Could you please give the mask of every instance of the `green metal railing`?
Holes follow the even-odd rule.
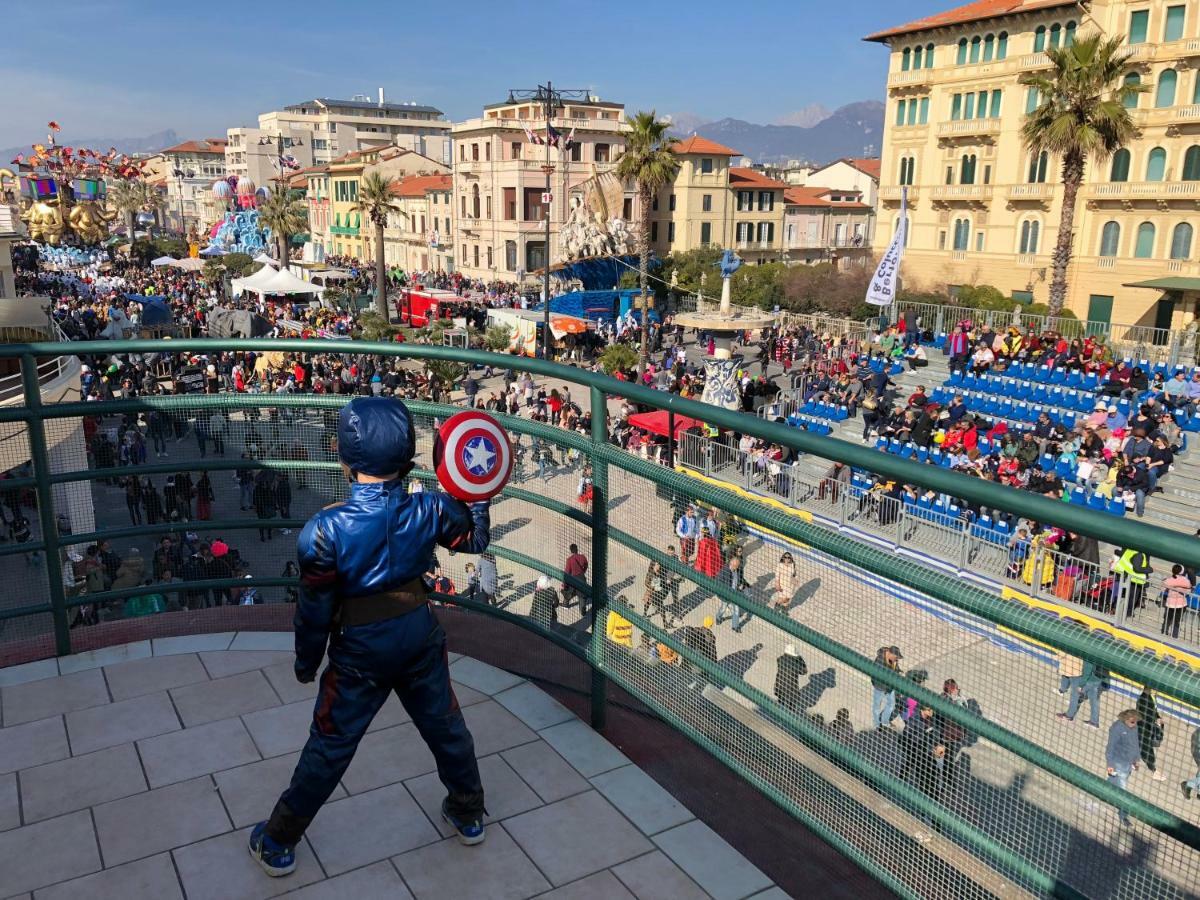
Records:
[[[661,467],[621,451],[607,442],[608,397],[619,397],[920,485],[962,499],[1200,568],[1200,541],[1142,523],[1120,520],[1012,489],[580,370],[529,359],[503,357],[499,364],[588,389],[592,429],[586,436],[517,417],[497,416],[512,433],[580,451],[592,466],[593,500],[590,510],[519,484],[509,484],[502,500],[586,530],[591,538],[589,580],[567,580],[591,600],[585,641],[523,615],[457,595],[447,601],[528,628],[591,666],[592,723],[603,728],[609,678],[718,757],[899,893],[909,896],[983,896],[1032,893],[1068,897],[1086,896],[1085,877],[1066,874],[1032,842],[995,825],[994,814],[963,809],[897,776],[888,754],[876,748],[847,745],[805,711],[790,707],[745,676],[739,677],[624,599],[617,576],[653,561],[698,591],[752,613],[766,642],[794,641],[852,677],[872,679],[973,736],[1006,765],[1027,770],[1077,801],[1117,808],[1143,824],[1175,871],[1171,881],[1130,884],[1113,896],[1166,896],[1181,878],[1200,884],[1200,829],[1191,810],[1112,785],[1070,746],[1048,746],[1038,725],[1014,724],[1010,715],[984,716],[875,662],[845,630],[781,613],[680,561],[651,542],[640,518],[700,500],[739,520],[766,541],[781,541],[814,561],[934,603],[964,623],[1092,661],[1181,707],[1200,708],[1200,676],[1197,671],[996,596],[968,582],[912,563],[726,489]],[[58,533],[54,487],[97,479],[175,473],[180,463],[51,472],[47,459],[47,424],[81,417],[159,411],[185,416],[259,408],[303,414],[340,407],[347,397],[303,395],[154,396],[100,403],[42,403],[36,359],[65,354],[238,351],[355,354],[497,366],[494,354],[430,346],[284,340],[207,340],[0,345],[0,357],[22,359],[25,407],[0,408],[0,423],[24,423],[34,475],[5,484],[35,489],[42,540],[0,548],[0,558],[39,551],[47,555],[44,601],[0,610],[0,623],[50,614],[56,653],[72,652],[71,616],[78,606],[112,603],[147,591],[141,586],[68,598],[56,564],[62,548],[100,540],[145,538],[171,528],[147,525],[67,535]],[[610,611],[634,625],[652,643],[679,655],[696,677],[724,691],[699,703],[692,684],[676,683],[675,670],[646,668],[645,660],[604,636]],[[339,470],[332,458],[301,462],[278,459],[188,460],[188,471],[218,472],[246,468],[329,474]],[[561,569],[500,539],[491,549],[516,570],[564,578]],[[260,526],[254,518],[188,523],[188,530],[226,533]],[[233,578],[187,582],[170,590],[228,589],[245,583]],[[897,804],[913,832],[898,835],[877,804]],[[454,407],[410,401],[415,416],[434,418],[455,413]],[[799,784],[814,777],[826,800],[817,808]],[[938,873],[933,888],[904,852]],[[290,579],[254,576],[260,587],[293,586]],[[796,745],[790,752],[768,739],[778,728]],[[639,506],[628,516],[615,504],[619,494]],[[859,795],[834,786],[847,775]],[[278,527],[300,527],[298,518],[272,522]],[[428,470],[414,476],[432,483]]]

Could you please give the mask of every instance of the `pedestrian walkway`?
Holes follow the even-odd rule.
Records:
[[[780,898],[784,893],[618,750],[532,683],[472,659],[451,654],[455,690],[475,739],[490,814],[487,841],[477,848],[460,845],[437,814],[443,793],[432,758],[399,703],[393,697],[379,714],[339,788],[298,849],[296,873],[282,879],[270,879],[247,854],[249,826],[265,817],[289,778],[310,725],[315,685],[299,685],[293,677],[290,633],[242,632],[154,639],[0,670],[0,897],[43,900],[74,898],[257,900],[290,891],[295,898],[569,897],[574,898]]]

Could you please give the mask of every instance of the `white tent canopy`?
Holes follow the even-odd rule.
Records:
[[[235,292],[250,291],[261,295],[280,294],[322,294],[323,287],[304,281],[286,270],[275,270],[264,268],[247,278],[234,280],[232,284]]]
[[[173,261],[170,266],[186,271],[195,272],[204,269],[205,261],[198,258],[188,257],[183,259]]]
[[[254,262],[277,267],[280,263],[264,252],[260,252],[253,260]]]
[[[178,262],[175,258],[168,256],[161,256],[151,261],[151,266],[156,267],[160,267],[172,265]]]

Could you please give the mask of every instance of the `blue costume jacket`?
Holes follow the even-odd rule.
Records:
[[[314,676],[321,663],[332,631],[336,628],[338,605],[404,585],[423,574],[436,545],[460,552],[478,554],[488,547],[490,536],[489,503],[467,505],[445,494],[430,492],[407,494],[403,478],[387,483],[353,483],[349,499],[320,511],[308,522],[299,535],[298,552],[302,587],[295,617],[297,675],[307,678]]]

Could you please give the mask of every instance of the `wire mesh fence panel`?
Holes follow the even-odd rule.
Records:
[[[661,639],[664,633],[706,655],[726,680],[725,694],[745,688],[794,705],[820,733],[845,738],[860,763],[918,789],[996,845],[1090,897],[1098,892],[1127,897],[1188,896],[1200,874],[1196,852],[1151,829],[1123,830],[1115,809],[931,709],[924,719],[918,687],[948,699],[971,716],[983,717],[1090,774],[1104,773],[1106,738],[1120,710],[1137,708],[1141,687],[1117,676],[1107,676],[1098,702],[1099,730],[1058,718],[1068,710],[1069,692],[1059,693],[1062,657],[1031,640],[800,544],[781,540],[770,531],[734,521],[717,512],[719,543],[701,537],[687,548],[688,571],[712,575],[747,600],[745,610],[684,577],[675,600],[655,601],[666,580],[625,545],[611,551],[612,579],[632,587],[610,589],[611,615],[639,622],[619,645],[643,663],[627,671],[633,690],[654,693],[666,662],[682,666],[678,688],[690,699],[671,711],[689,721],[709,720],[697,729],[711,740],[730,739],[701,697],[708,678]],[[1189,742],[1193,711],[1167,697],[1155,696],[1168,733],[1159,748],[1159,771],[1169,772],[1164,782],[1154,779],[1143,760],[1126,789],[1188,822],[1197,822],[1195,808],[1181,797],[1179,780],[1194,774]],[[671,516],[687,516],[688,497],[660,496],[651,484],[624,472],[612,475],[614,499],[628,495],[637,506],[622,517],[621,527],[660,551],[674,545]],[[899,671],[914,684],[913,696],[872,687],[870,679],[774,626],[759,610],[775,611],[843,644],[867,661],[884,657],[884,648],[896,647]],[[917,843],[940,832],[922,824],[926,814],[912,807]],[[773,752],[759,746],[729,749],[739,763],[755,768],[742,756]],[[1143,869],[1129,870],[1129,853],[1144,853]],[[694,508],[703,536],[707,505]],[[733,701],[743,709],[749,700],[744,694]],[[896,568],[916,564],[896,559]],[[896,856],[914,860],[911,850]]]

